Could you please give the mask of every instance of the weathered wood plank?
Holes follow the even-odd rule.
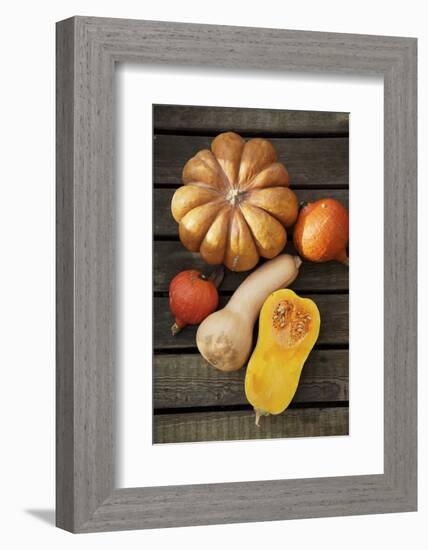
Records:
[[[348,138],[303,138],[293,139],[281,138],[271,140],[277,151],[279,161],[284,163],[289,173],[291,187],[295,186],[316,187],[340,187],[347,186],[349,181],[348,168]],[[210,147],[212,137],[169,135],[155,135],[154,140],[154,184],[159,185],[181,185],[181,174],[185,163],[201,149]]]
[[[213,268],[205,263],[197,253],[191,253],[184,248],[179,241],[156,241],[154,245],[153,268],[153,290],[159,292],[164,292],[168,291],[170,281],[178,272],[187,269],[196,269],[208,274]],[[299,275],[290,287],[298,291],[304,290],[313,292],[326,290],[343,291],[348,290],[349,280],[349,270],[347,266],[334,262],[329,262],[322,264],[318,264],[311,262],[303,262]],[[250,272],[236,273],[225,269],[225,277],[219,290],[224,291],[234,291]],[[295,250],[291,242],[285,246],[285,252],[296,254]]]
[[[348,407],[335,407],[319,408],[289,409],[279,415],[263,417],[258,428],[255,424],[253,411],[239,411],[154,415],[153,443],[160,443],[238,440],[325,436],[349,435]]]
[[[309,297],[315,301],[319,309],[321,318],[321,323],[320,334],[317,343],[335,345],[348,343],[348,295],[322,295],[316,294]],[[190,348],[195,346],[196,327],[192,326],[185,327],[178,335],[172,337],[171,330],[171,326],[173,322],[172,316],[169,310],[168,298],[160,297],[155,297],[153,301],[154,315],[153,331],[154,341],[154,348],[159,349]],[[220,296],[220,308],[227,303],[229,297]]]
[[[292,111],[288,110],[220,107],[211,107],[168,105],[155,105],[153,112],[154,130],[159,131],[195,132],[199,131],[215,134],[225,131],[233,131],[244,134],[270,135],[277,133],[284,135],[321,135],[325,136],[338,134],[347,135],[349,127],[349,114],[341,112],[303,111]]]
[[[155,188],[153,194],[153,202],[154,206],[153,225],[154,235],[162,237],[174,236],[178,236],[178,225],[172,216],[171,211],[171,202],[175,189],[167,188]],[[347,209],[349,206],[349,191],[346,189],[303,189],[294,191],[298,198],[299,202],[312,202],[325,197],[333,198],[341,202]]]
[[[154,355],[153,378],[153,397],[155,409],[192,407],[201,406],[208,407],[212,406],[239,405],[247,404],[244,390],[245,368],[232,372],[222,372],[212,367],[198,354],[167,354],[169,355]],[[348,350],[314,350],[310,355],[304,367],[296,394],[293,403],[348,401]]]

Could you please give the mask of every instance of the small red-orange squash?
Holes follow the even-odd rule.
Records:
[[[174,336],[183,328],[187,325],[195,325],[200,323],[217,308],[219,298],[215,281],[209,279],[200,272],[196,270],[187,270],[179,273],[171,280],[169,288],[169,301],[170,309],[175,317],[175,323],[170,327]]]
[[[219,135],[211,142],[211,150],[201,150],[187,162],[183,170],[183,185],[174,194],[171,206],[172,215],[179,224],[179,235],[182,243],[189,251],[198,252],[208,264],[225,264],[231,271],[244,271],[252,269],[257,263],[260,257],[273,258],[279,254],[286,244],[287,237],[286,228],[295,222],[298,210],[298,202],[294,193],[288,188],[289,178],[286,168],[278,162],[275,149],[267,139],[254,138],[246,142],[237,133],[227,132]]]

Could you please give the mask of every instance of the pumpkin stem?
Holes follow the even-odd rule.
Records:
[[[217,266],[207,279],[212,282],[216,287],[217,288],[220,286],[223,280],[224,276],[224,268],[222,265],[218,266]],[[206,280],[206,277],[202,277],[205,278]]]
[[[183,327],[178,325],[176,321],[171,327],[171,331],[173,336],[177,335],[182,329]]]
[[[343,250],[343,252],[338,255],[337,260],[338,261],[343,264],[349,266],[349,258],[346,252],[346,250]]]
[[[240,195],[239,189],[235,189],[233,188],[229,190],[226,196],[226,200],[229,201],[232,206],[237,206],[235,205],[239,204],[239,193]]]

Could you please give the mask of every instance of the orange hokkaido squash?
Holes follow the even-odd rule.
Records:
[[[315,262],[324,262],[334,259],[349,266],[349,259],[347,253],[347,246],[349,235],[349,217],[347,209],[336,199],[326,198],[302,206],[295,225],[293,234],[295,247],[304,259]]]
[[[211,150],[201,150],[187,162],[183,170],[183,185],[174,194],[171,206],[172,215],[179,224],[179,234],[182,244],[191,252],[199,252],[208,264],[225,264],[231,271],[248,271],[256,265],[260,257],[273,258],[279,254],[286,244],[287,237],[286,228],[296,221],[298,210],[298,202],[295,194],[288,188],[289,178],[286,168],[278,162],[275,149],[267,139],[254,138],[246,142],[237,133],[227,132],[217,136],[211,144]]]
[[[271,294],[264,303],[260,313],[258,338],[256,346],[248,364],[245,380],[245,392],[248,400],[254,408],[256,415],[256,424],[259,425],[260,416],[271,414],[276,415],[282,412],[288,407],[296,392],[304,364],[318,337],[320,328],[320,315],[316,304],[310,299],[300,297],[289,289],[281,289]]]

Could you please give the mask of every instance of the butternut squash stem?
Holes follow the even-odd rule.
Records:
[[[261,410],[263,409],[254,408],[255,414],[256,415],[255,420],[255,425],[258,427],[260,427],[260,418],[263,416],[267,416],[270,414],[265,411]]]

